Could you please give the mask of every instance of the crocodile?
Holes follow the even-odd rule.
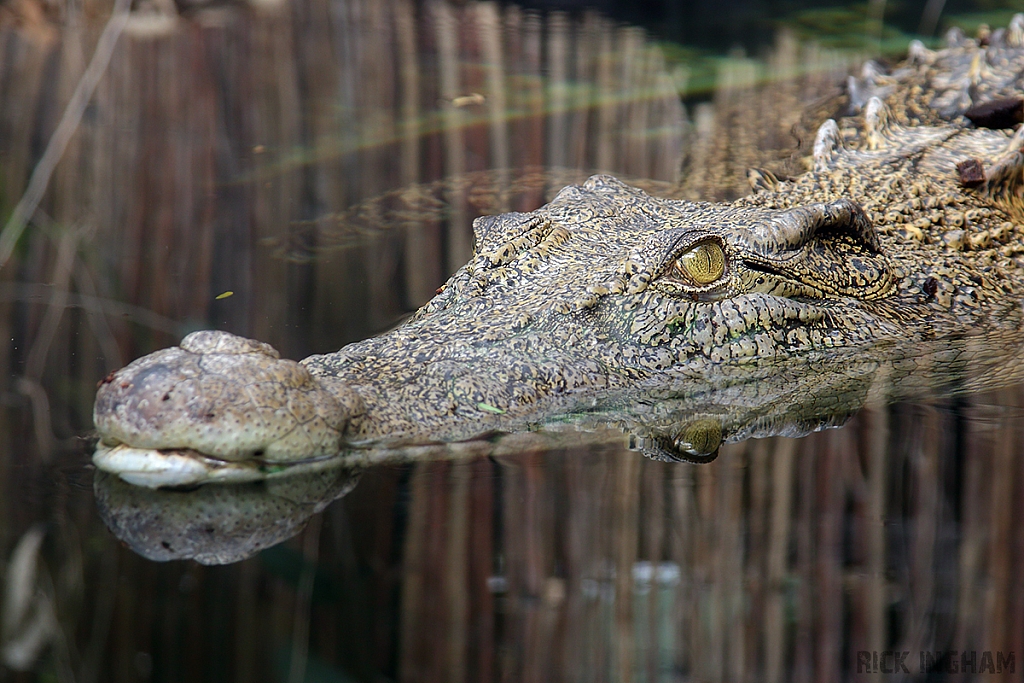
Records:
[[[971,39],[954,32],[940,51],[913,44],[906,60],[888,73],[871,63],[847,87],[851,115],[825,121],[817,131],[807,173],[791,177],[756,168],[748,174],[753,193],[727,204],[658,198],[610,176],[598,175],[564,189],[537,211],[481,217],[474,222],[474,254],[411,319],[388,333],[297,362],[281,358],[270,345],[217,331],[192,332],[178,346],[145,356],[101,381],[93,412],[99,440],[93,460],[100,469],[149,486],[202,482],[219,477],[252,478],[374,447],[432,443],[452,444],[549,425],[564,416],[629,414],[629,428],[656,458],[702,460],[713,458],[723,437],[715,419],[696,430],[661,419],[644,421],[658,401],[718,400],[736,386],[752,388],[782,376],[790,387],[813,395],[817,376],[845,376],[842,368],[868,366],[867,376],[885,375],[891,392],[959,377],[961,390],[1019,379],[1016,358],[1024,340],[1024,130],[1008,116],[971,124],[979,105],[1013,112],[1024,62],[1024,14],[1006,28]],[[780,395],[771,393],[758,405],[777,410]]]

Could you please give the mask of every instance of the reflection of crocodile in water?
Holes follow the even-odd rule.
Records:
[[[740,367],[730,380],[720,374],[712,383],[683,379],[652,390],[605,397],[601,405],[584,412],[560,415],[544,424],[544,430],[518,432],[453,443],[438,442],[392,448],[382,445],[348,450],[342,457],[319,460],[273,473],[273,469],[181,469],[171,472],[180,484],[184,474],[222,481],[222,485],[178,487],[168,490],[133,485],[112,474],[98,470],[93,483],[99,514],[114,534],[141,555],[154,560],[191,559],[210,565],[242,560],[299,532],[312,516],[353,488],[364,470],[373,465],[396,465],[442,460],[465,460],[487,456],[514,462],[520,453],[627,444],[653,458],[678,459],[677,442],[689,443],[687,459],[701,461],[700,453],[713,453],[720,443],[771,435],[799,436],[829,426],[840,425],[866,402],[891,396],[892,387],[885,373],[901,373],[900,363],[880,363],[872,353],[853,353],[812,365],[800,362],[767,365],[750,374],[750,367]],[[985,357],[962,341],[922,346],[933,350],[913,356],[913,374],[902,377],[899,391],[913,394],[915,384],[931,395],[940,381],[967,389],[999,367],[968,368],[958,359]],[[124,474],[128,480],[150,485],[169,480],[167,470],[152,480],[137,472]],[[260,481],[240,481],[245,473],[260,475]]]
[[[741,386],[743,396],[760,393],[761,416],[782,414],[781,399],[805,406],[799,422],[818,420],[807,400],[850,366],[936,382],[954,367],[989,377],[1020,346],[1024,276],[1024,129],[1010,130],[1019,121],[1020,99],[1004,99],[1018,90],[1024,55],[1024,15],[1004,30],[970,41],[953,32],[946,49],[933,53],[915,44],[907,61],[887,75],[871,64],[849,85],[850,105],[864,114],[822,124],[815,141],[810,171],[791,180],[752,170],[753,195],[726,205],[659,199],[604,175],[565,189],[549,204],[531,213],[510,213],[476,220],[474,255],[409,322],[389,333],[295,363],[281,359],[265,344],[216,332],[194,333],[177,346],[142,358],[105,379],[96,399],[95,422],[102,439],[94,459],[100,468],[152,485],[205,480],[216,470],[258,476],[281,465],[335,455],[345,447],[384,442],[458,441],[497,431],[517,431],[560,415],[629,415],[625,425],[663,457],[707,457],[721,441],[708,419],[694,432],[644,408],[659,398],[681,401],[693,413]],[[972,127],[963,114],[988,127]]]

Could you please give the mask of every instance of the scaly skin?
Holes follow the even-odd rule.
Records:
[[[216,331],[190,334],[179,348],[156,352],[111,375],[98,392],[94,418],[102,439],[95,460],[99,467],[151,485],[208,479],[216,469],[264,477],[267,466],[324,458],[365,444],[465,440],[494,430],[515,431],[560,415],[613,410],[630,417],[630,431],[655,442],[668,433],[678,450],[702,454],[709,429],[666,431],[664,418],[652,428],[637,415],[667,386],[676,387],[669,398],[689,397],[789,376],[814,394],[815,373],[844,364],[886,366],[888,375],[937,377],[968,362],[992,370],[1020,345],[1024,318],[1020,304],[1024,288],[1021,187],[1024,133],[967,128],[962,121],[907,127],[896,118],[937,105],[937,118],[951,118],[932,64],[982,63],[986,51],[960,43],[939,54],[917,51],[892,79],[891,100],[910,73],[931,84],[923,100],[894,113],[877,98],[868,99],[861,118],[823,124],[814,143],[813,170],[790,181],[756,170],[751,176],[755,194],[727,205],[658,199],[605,175],[565,189],[538,211],[481,218],[475,224],[475,254],[409,322],[392,332],[293,364],[261,344]],[[1024,64],[1017,21],[990,49],[1002,63]],[[977,159],[986,181],[965,188],[957,163]],[[913,359],[927,349],[926,365]]]
[[[964,123],[963,114],[975,106],[1010,96],[1019,97],[1024,86],[1021,51],[1024,46],[1024,15],[1016,15],[1007,27],[990,34],[986,31],[973,40],[967,39],[959,28],[953,28],[947,33],[945,50],[930,51],[916,40],[911,45],[907,59],[888,74],[874,62],[866,63],[860,76],[850,78],[847,88],[850,108],[858,111],[872,97],[879,97],[901,122],[910,125],[953,123]]]

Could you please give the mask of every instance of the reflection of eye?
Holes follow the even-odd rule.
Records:
[[[717,452],[722,442],[721,426],[717,421],[709,419],[701,419],[686,425],[677,435],[673,444],[678,451],[693,456],[708,456]]]
[[[698,244],[677,258],[674,265],[675,270],[686,279],[691,280],[698,285],[708,285],[721,278],[725,270],[725,256],[722,248],[717,242],[709,241]]]

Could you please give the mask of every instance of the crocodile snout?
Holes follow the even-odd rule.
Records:
[[[97,452],[106,451],[107,456],[118,449],[132,454],[132,465],[111,465],[109,469],[137,467],[147,451],[159,460],[168,451],[194,452],[211,459],[236,462],[256,459],[264,463],[285,463],[337,454],[343,446],[342,436],[353,411],[352,397],[339,397],[326,389],[299,363],[284,359],[269,345],[217,331],[202,331],[187,336],[178,347],[162,350],[137,360],[106,378],[98,389],[93,418],[101,440]]]

